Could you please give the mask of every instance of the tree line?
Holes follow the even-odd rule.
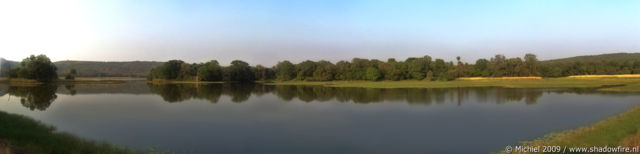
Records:
[[[9,78],[22,78],[36,80],[42,82],[47,82],[57,80],[58,76],[56,72],[57,68],[46,55],[40,55],[36,56],[32,55],[20,61],[20,67],[8,70],[8,74]]]
[[[520,76],[539,76],[539,62],[535,54],[525,54],[524,59],[518,58],[507,58],[501,54],[489,59],[478,59],[475,64],[463,63],[458,56],[456,63],[438,59],[433,60],[430,56],[416,57],[411,57],[401,61],[391,58],[386,61],[371,59],[354,58],[350,61],[341,61],[334,63],[327,61],[314,61],[308,60],[295,64],[287,60],[279,62],[271,68],[258,65],[254,67],[241,60],[233,60],[229,66],[223,67],[215,60],[204,63],[196,63],[190,64],[180,60],[171,60],[150,71],[149,79],[184,80],[215,81],[239,81],[272,80],[287,81],[291,80],[312,81],[355,80],[367,80],[371,81],[388,80],[424,80],[431,81],[435,80],[448,81],[460,77],[474,77],[478,76],[485,77]]]
[[[50,82],[58,80],[59,77],[57,72],[58,68],[51,61],[46,55],[41,54],[36,56],[35,55],[31,55],[20,62],[20,66],[15,68],[11,68],[3,72],[10,78],[21,78],[26,79],[35,80],[39,82]],[[77,75],[77,71],[72,68],[65,76],[65,80],[74,80]]]
[[[446,61],[442,59],[434,59],[430,56],[410,57],[402,61],[392,58],[385,60],[354,58],[349,61],[339,61],[335,63],[323,60],[317,61],[306,60],[296,64],[286,60],[278,62],[274,67],[266,67],[261,65],[251,66],[246,62],[239,60],[234,60],[227,66],[222,66],[215,60],[203,63],[189,63],[179,60],[173,60],[163,63],[159,66],[151,69],[147,76],[149,80],[157,79],[191,81],[222,81],[245,82],[270,80],[287,81],[293,80],[302,81],[364,80],[372,81],[387,80],[395,81],[402,80],[447,81],[462,77],[490,77],[525,76],[560,77],[574,75],[613,74],[640,74],[640,59],[609,59],[586,61],[581,60],[540,62],[535,54],[525,54],[523,58],[517,57],[508,58],[500,54],[488,59],[477,59],[474,64],[462,62],[458,56],[455,61]],[[46,55],[32,55],[20,61],[20,67],[1,70],[11,78],[23,78],[46,82],[58,79],[57,68]],[[65,79],[73,79],[79,72],[71,68]]]
[[[261,65],[251,66],[246,62],[238,60],[233,61],[229,66],[221,66],[217,61],[213,60],[206,63],[189,64],[179,60],[173,60],[153,69],[149,76],[150,80],[155,78],[171,80],[195,80],[197,75],[199,81],[236,81],[240,82],[262,80],[295,81],[323,81],[346,80],[365,80],[372,81],[387,80],[396,81],[400,80],[449,81],[461,77],[512,77],[527,76],[560,77],[574,75],[613,74],[640,74],[640,60],[608,60],[592,61],[552,62],[544,63],[538,60],[536,54],[526,54],[522,57],[514,57],[508,58],[503,55],[499,54],[489,59],[477,59],[474,64],[462,62],[458,56],[455,61],[446,61],[442,59],[434,59],[430,56],[410,57],[402,61],[392,58],[385,60],[354,58],[350,61],[339,61],[335,63],[323,60],[317,61],[306,60],[296,64],[286,60],[278,62],[274,67],[265,67]]]
[[[224,67],[219,64],[215,59],[205,63],[194,63],[190,64],[180,60],[171,60],[153,69],[149,73],[148,78],[149,80],[158,79],[172,80],[193,81],[197,80],[200,81],[227,81],[246,82],[258,80],[270,80],[273,73],[272,69],[269,69],[260,65],[253,67],[241,60],[235,60],[231,62],[231,65]]]

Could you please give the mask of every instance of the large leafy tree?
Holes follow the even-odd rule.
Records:
[[[485,77],[489,76],[489,61],[486,59],[478,59],[475,64],[474,67],[474,71],[473,76],[480,76]]]
[[[538,68],[538,63],[539,63],[536,55],[528,53],[528,54],[525,55],[524,60],[525,60],[524,63],[526,64],[524,64],[528,71],[528,75],[530,76],[534,76],[539,75]]]
[[[295,66],[290,62],[285,60],[285,61],[278,62],[276,66],[275,65],[276,76],[276,80],[285,81],[292,80],[295,76],[297,74],[295,70]]]
[[[22,60],[21,64],[21,68],[17,71],[18,77],[36,80],[42,82],[47,82],[57,80],[58,76],[56,72],[57,70],[56,66],[52,63],[48,57],[44,55],[40,55],[36,56],[32,55]]]
[[[381,75],[378,69],[377,69],[373,67],[369,67],[368,69],[367,67],[365,78],[367,80],[374,81],[378,81],[376,80],[380,79]]]
[[[254,72],[254,76],[256,80],[261,80],[261,81],[273,79],[274,76],[273,71],[272,69],[265,67],[261,65],[258,65],[252,69],[252,72]]]
[[[407,78],[412,79],[418,80],[422,80],[425,77],[426,71],[424,71],[428,69],[427,64],[428,64],[426,60],[422,58],[416,58],[410,57],[412,58],[408,58],[405,62],[407,63],[407,68],[408,74]]]
[[[157,77],[157,78],[173,80],[178,78],[180,71],[184,62],[180,60],[170,60],[154,70],[155,74],[153,75]]]
[[[327,61],[320,61],[316,63],[318,64],[317,65],[316,69],[313,73],[313,80],[320,81],[329,81],[334,79],[335,69],[336,71],[335,65]]]
[[[499,55],[495,55],[495,57],[491,58],[490,62],[491,64],[491,72],[492,76],[497,77],[505,76],[507,72],[506,71],[506,58],[504,55],[498,54]]]
[[[216,60],[212,60],[204,64],[198,68],[198,72],[199,80],[204,81],[218,81],[222,80],[222,69],[218,62]]]
[[[251,71],[251,68],[248,63],[245,62],[240,60],[236,60],[232,61],[230,66],[227,69],[228,76],[230,81],[246,82],[255,80],[254,79],[254,75]]]
[[[306,60],[296,65],[297,74],[296,78],[299,80],[311,80],[313,76],[314,71],[315,71],[317,66],[315,62],[308,60]]]

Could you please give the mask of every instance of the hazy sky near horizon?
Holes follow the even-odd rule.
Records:
[[[308,59],[315,60],[349,60],[354,57],[382,59],[395,58],[401,61],[408,57],[420,57],[426,55],[447,60],[453,60],[460,55],[464,61],[472,62],[479,58],[489,58],[496,54],[503,54],[509,57],[522,56],[526,53],[535,53],[541,59],[549,59],[592,54],[620,52],[640,52],[640,1],[624,0],[609,1],[593,0],[525,0],[475,1],[459,0],[445,1],[435,0],[397,1],[373,0],[369,1],[351,0],[285,0],[213,1],[181,0],[89,0],[85,1],[63,0],[55,1],[17,0],[0,2],[0,57],[12,60],[20,60],[31,54],[46,54],[54,61],[67,60],[123,61],[138,60],[166,61],[172,59],[180,59],[190,62],[202,62],[215,59],[226,65],[232,60],[241,59],[253,65],[260,64],[270,66],[283,59],[298,62]]]

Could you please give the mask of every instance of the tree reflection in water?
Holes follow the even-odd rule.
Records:
[[[57,85],[47,84],[42,85],[34,86],[10,86],[8,89],[9,96],[10,95],[21,97],[20,101],[23,106],[32,110],[36,109],[42,111],[48,108],[53,102],[57,97],[56,93]]]
[[[265,94],[272,93],[282,100],[289,101],[296,99],[306,102],[311,102],[315,101],[322,102],[334,100],[340,102],[351,102],[363,104],[390,101],[405,101],[412,104],[422,104],[443,103],[448,100],[453,101],[460,105],[468,101],[469,97],[473,96],[477,102],[482,103],[492,101],[498,104],[515,101],[523,101],[527,104],[534,104],[540,96],[542,96],[543,90],[537,89],[502,88],[490,87],[462,88],[397,88],[391,89],[369,88],[342,88],[319,86],[275,86],[256,84],[204,84],[200,85],[188,84],[148,84],[151,92],[160,95],[166,102],[179,102],[191,99],[204,99],[214,103],[218,102],[221,95],[225,95],[231,97],[231,102],[242,102],[247,100],[252,95],[260,96]]]
[[[362,88],[342,88],[319,86],[276,86],[256,84],[165,84],[134,83],[116,86],[112,85],[91,85],[87,86],[81,85],[65,84],[57,93],[58,85],[18,86],[0,87],[0,95],[7,94],[20,97],[22,105],[32,110],[45,110],[57,97],[56,93],[73,95],[93,94],[97,93],[154,94],[161,96],[164,101],[171,103],[181,102],[193,99],[207,100],[212,103],[217,103],[222,95],[230,97],[231,101],[237,103],[246,101],[252,96],[259,96],[271,94],[286,102],[296,99],[305,102],[322,102],[331,101],[362,104],[384,102],[405,102],[411,104],[421,104],[428,105],[434,103],[439,104],[449,102],[461,105],[468,103],[487,103],[504,104],[510,102],[523,102],[527,104],[535,104],[544,92],[582,94],[612,94],[603,92],[598,92],[594,89],[537,89],[515,88],[485,87],[461,88],[394,88],[390,89]]]

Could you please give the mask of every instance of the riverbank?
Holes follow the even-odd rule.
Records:
[[[606,146],[615,148],[619,146],[634,147],[638,146],[640,143],[640,121],[640,107],[636,107],[626,112],[620,114],[601,121],[590,126],[587,126],[561,132],[551,133],[534,140],[521,142],[520,145],[537,147],[538,146],[557,146],[570,148],[573,147],[591,147],[595,146],[602,147]]]
[[[198,81],[192,80],[194,81],[188,80],[173,80],[155,79],[151,80],[153,81],[148,81],[149,83],[158,84],[219,84],[226,83],[223,81]]]
[[[0,152],[15,153],[106,153],[136,153],[136,151],[127,148],[119,147],[102,142],[98,142],[86,140],[67,133],[57,132],[54,127],[46,125],[27,117],[8,113],[0,111],[0,122],[4,125],[0,125]]]
[[[78,77],[73,80],[61,79],[52,82],[50,83],[59,84],[119,84],[131,81],[143,81],[146,79],[142,78],[117,77]],[[16,79],[0,78],[0,85],[5,86],[32,86],[40,84],[44,84],[44,83],[33,80],[18,78]]]
[[[320,81],[316,82],[306,81],[286,81],[282,82],[264,83],[270,85],[316,85],[334,87],[352,87],[375,88],[444,88],[467,87],[493,87],[526,88],[594,88],[605,87],[598,90],[609,91],[634,92],[640,92],[640,78],[590,78],[586,79],[582,78],[547,78],[543,79],[524,79],[516,80],[512,79],[506,80],[484,79],[468,80],[440,81],[422,81],[414,80],[392,81]]]

